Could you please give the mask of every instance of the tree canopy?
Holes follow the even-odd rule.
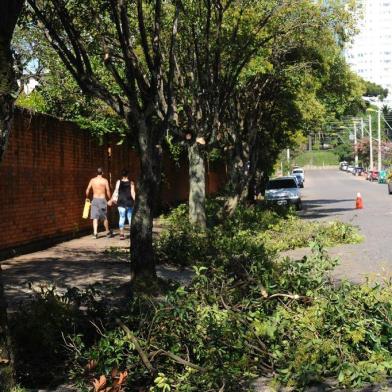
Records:
[[[350,69],[344,59],[342,48],[353,27],[352,9],[344,2],[316,2],[308,0],[260,1],[228,0],[155,2],[114,0],[107,1],[89,0],[82,4],[75,0],[28,0],[29,7],[15,38],[15,45],[21,56],[31,60],[26,62],[40,71],[40,86],[30,95],[21,97],[18,102],[74,121],[98,134],[114,132],[131,141],[140,154],[142,170],[134,220],[134,236],[133,259],[138,270],[148,268],[153,274],[152,235],[152,218],[160,181],[160,155],[166,144],[188,150],[190,187],[190,219],[193,224],[205,226],[205,164],[211,153],[227,161],[229,198],[253,200],[255,192],[270,175],[281,150],[296,142],[298,135],[314,132],[327,122],[363,110],[364,83]]]
[[[388,95],[388,89],[384,88],[381,86],[375,83],[369,81],[365,81],[366,90],[364,94],[365,96],[370,97],[377,97],[382,100],[386,98]]]

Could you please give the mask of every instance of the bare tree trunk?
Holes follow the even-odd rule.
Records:
[[[10,133],[13,113],[14,102],[17,96],[18,89],[14,69],[14,63],[11,48],[11,41],[16,23],[22,9],[24,0],[2,0],[0,4],[0,165],[2,161],[6,150]],[[4,291],[1,269],[0,264],[0,392],[10,391],[14,384],[14,374],[7,317],[7,306]]]
[[[0,165],[3,159],[6,149],[8,142],[11,130],[11,125],[13,116],[14,100],[15,100],[10,94],[4,95],[0,93]],[[0,73],[0,81],[2,76]]]
[[[10,42],[0,36],[0,163],[2,162],[5,153],[11,130],[11,126],[13,115],[14,104],[17,94],[18,88],[13,67],[13,59],[10,47]]]
[[[2,273],[0,265],[0,392],[9,392],[14,385],[14,373],[10,347],[11,347],[10,337],[8,328],[7,311],[7,307],[4,290]]]
[[[189,193],[189,217],[190,223],[198,226],[203,229],[206,228],[206,214],[205,210],[206,192],[206,181],[205,164],[201,149],[201,147],[196,142],[188,147],[189,171],[189,182],[190,186]]]
[[[228,163],[229,167],[228,196],[222,211],[221,213],[222,217],[226,217],[232,215],[236,209],[239,203],[243,198],[246,193],[244,191],[245,169],[245,163],[237,146],[232,156],[229,157]]]
[[[252,176],[249,180],[247,188],[247,192],[246,199],[249,204],[253,204],[255,203],[256,191],[255,193],[256,182],[254,176]]]
[[[155,261],[152,242],[153,244],[153,220],[156,203],[158,197],[161,177],[161,152],[159,147],[151,140],[151,136],[146,123],[142,120],[139,125],[140,129],[139,143],[141,164],[141,172],[136,191],[136,199],[134,211],[132,218],[131,235],[131,268],[133,277],[152,279],[156,278]]]
[[[244,195],[244,201],[250,204],[254,204],[255,202],[257,178],[256,180],[257,172],[257,150],[252,148],[251,147],[251,151],[249,161],[249,166],[247,170],[247,175],[245,181],[245,187],[244,192],[247,192]]]

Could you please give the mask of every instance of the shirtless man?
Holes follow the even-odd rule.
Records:
[[[93,192],[93,199],[91,205],[91,212],[90,217],[93,221],[94,238],[98,239],[98,224],[99,220],[103,220],[105,229],[107,233],[106,236],[108,237],[112,237],[112,233],[109,229],[109,225],[107,217],[107,203],[106,196],[110,201],[111,195],[109,185],[107,179],[103,178],[103,171],[100,167],[97,170],[97,176],[91,179],[86,190],[86,198],[88,198],[91,188]]]

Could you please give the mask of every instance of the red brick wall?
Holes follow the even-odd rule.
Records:
[[[111,175],[112,187],[123,168],[130,168],[131,178],[136,180],[140,169],[137,154],[126,145],[118,145],[107,140],[101,145],[86,131],[81,130],[74,124],[43,115],[34,115],[18,111],[15,116],[14,125],[8,148],[0,168],[0,250],[24,245],[31,242],[74,233],[90,227],[90,221],[81,219],[85,189],[89,180],[94,174],[97,167],[103,167],[107,176]],[[188,196],[188,169],[184,163],[180,167],[165,157],[163,162],[164,174],[161,199],[163,206],[186,200]],[[220,188],[225,175],[221,168],[218,172],[208,173],[208,191],[213,194]]]

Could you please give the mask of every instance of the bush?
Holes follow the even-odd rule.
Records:
[[[249,257],[249,252],[256,255],[293,249],[300,247],[308,247],[315,239],[324,246],[360,242],[361,238],[354,226],[339,222],[324,223],[304,221],[298,218],[292,211],[283,210],[279,212],[266,209],[261,205],[247,207],[240,205],[232,216],[219,223],[210,224],[219,214],[221,206],[217,200],[210,200],[207,204],[207,216],[210,223],[206,231],[190,225],[187,218],[188,214],[187,206],[181,205],[163,219],[166,229],[155,242],[155,247],[158,261],[181,265],[206,264],[216,257],[224,255],[237,259],[240,252],[243,257]]]
[[[313,256],[295,262],[287,259],[277,263],[268,263],[262,258],[250,263],[244,259],[235,263],[215,259],[209,267],[195,267],[195,277],[190,287],[181,287],[171,293],[162,301],[155,302],[139,297],[134,300],[131,310],[123,320],[127,327],[120,322],[118,328],[106,332],[98,343],[75,356],[75,369],[85,369],[90,362],[95,364],[92,370],[73,373],[81,388],[87,388],[90,378],[105,374],[109,377],[113,368],[128,371],[127,391],[137,391],[141,388],[152,391],[219,391],[224,385],[225,391],[247,391],[252,379],[260,375],[275,376],[275,382],[291,386],[298,390],[311,383],[332,377],[345,387],[359,386],[366,382],[380,381],[392,374],[392,329],[389,321],[392,317],[391,297],[392,286],[358,286],[346,283],[336,288],[325,275],[336,265],[336,261],[329,259],[319,244],[313,243]],[[140,350],[144,355],[152,369],[147,368],[141,359]],[[127,328],[134,332],[128,333]]]
[[[390,343],[379,339],[377,345],[366,345],[369,354],[364,354],[357,346],[362,335],[355,334],[367,317],[376,331],[381,322],[374,312],[368,313],[369,298],[358,296],[358,287],[346,284],[336,288],[329,280],[327,273],[336,266],[337,261],[329,259],[322,246],[356,241],[360,238],[354,227],[340,223],[324,224],[303,222],[291,214],[282,214],[266,210],[261,206],[246,208],[241,206],[232,217],[222,222],[212,222],[212,217],[217,216],[219,202],[214,201],[207,204],[209,227],[204,232],[187,224],[187,207],[180,206],[164,219],[166,230],[155,244],[161,260],[194,266],[195,276],[190,286],[173,289],[164,299],[156,300],[136,296],[129,311],[118,324],[118,328],[107,330],[98,343],[75,354],[73,376],[79,382],[80,388],[87,388],[89,379],[103,375],[109,378],[113,369],[128,370],[127,390],[136,391],[142,388],[152,391],[218,391],[224,386],[224,391],[246,391],[254,377],[275,374],[277,383],[293,386],[298,389],[316,380],[331,376],[338,378],[342,385],[355,385],[374,380],[375,372],[371,364],[377,356],[383,370],[376,373],[382,377],[389,374],[387,349]],[[277,260],[273,255],[278,251],[310,244],[313,250],[312,256],[295,262],[289,259]],[[354,301],[351,306],[343,306],[348,297]],[[383,291],[376,286],[377,297]]]
[[[31,301],[21,305],[16,313],[12,314],[9,321],[15,359],[15,366],[18,379],[24,387],[30,388],[54,386],[63,381],[66,375],[64,371],[70,358],[69,353],[65,346],[64,337],[78,332],[83,335],[85,340],[91,344],[94,336],[98,334],[90,322],[108,313],[103,310],[103,305],[94,300],[98,292],[92,288],[82,293],[76,289],[72,289],[63,294],[58,293],[55,287],[43,287],[34,296]],[[81,306],[86,311],[80,311]]]
[[[299,221],[295,216],[264,210],[262,206],[247,208],[241,206],[232,217],[222,222],[212,221],[220,202],[213,201],[208,203],[209,227],[204,232],[188,225],[186,208],[182,205],[165,218],[166,231],[155,244],[161,259],[194,266],[194,278],[188,287],[171,287],[167,295],[156,298],[136,293],[128,308],[121,308],[122,315],[110,315],[93,301],[78,293],[70,298],[51,295],[37,298],[19,322],[40,333],[35,339],[38,343],[44,340],[43,334],[49,336],[49,347],[65,347],[60,341],[60,331],[68,335],[66,361],[70,376],[81,391],[91,391],[94,378],[96,392],[102,384],[114,391],[220,391],[249,391],[252,380],[260,375],[273,377],[276,384],[288,385],[298,390],[311,383],[330,377],[336,378],[342,386],[349,387],[380,380],[391,375],[392,315],[391,297],[392,287],[388,282],[384,287],[367,285],[359,286],[344,283],[337,287],[328,279],[328,273],[338,264],[324,252],[324,245],[359,240],[355,228],[339,223],[323,225]],[[306,245],[312,246],[312,255],[297,261],[275,258],[276,251]],[[85,319],[100,320],[98,332],[86,330]],[[49,312],[50,327],[39,331],[38,324],[45,326]],[[79,308],[83,303],[86,310],[81,314]],[[50,362],[52,353],[47,350]]]

